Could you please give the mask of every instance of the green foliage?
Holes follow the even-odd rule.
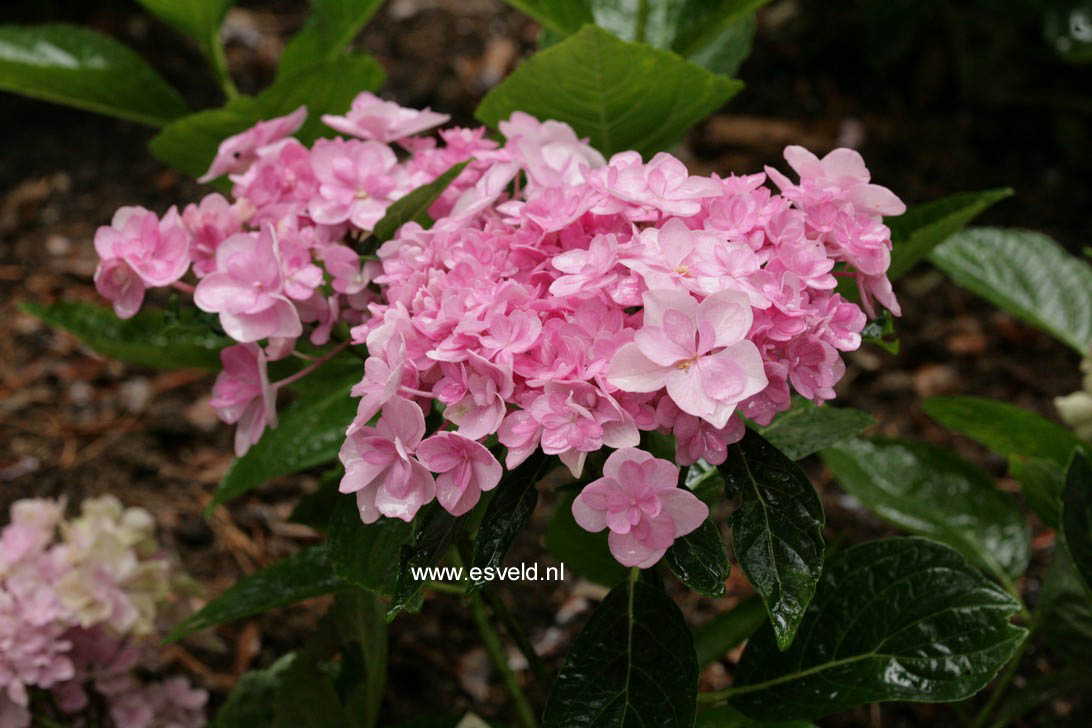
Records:
[[[808,721],[779,721],[774,723],[753,720],[731,706],[723,705],[702,710],[698,712],[694,728],[815,728],[814,724]]]
[[[1026,230],[993,228],[971,228],[949,238],[932,251],[929,259],[942,269],[958,284],[985,298],[995,305],[1044,330],[1084,355],[1092,341],[1092,266],[1080,259],[1070,255],[1052,239],[1041,233]]]
[[[828,559],[822,579],[792,648],[780,653],[772,628],[763,626],[749,641],[736,670],[733,686],[726,694],[728,702],[752,718],[768,721],[815,718],[865,703],[893,700],[938,702],[965,699],[985,686],[1025,638],[1026,631],[1008,621],[1020,604],[950,548],[921,538],[897,538],[859,544]]]
[[[1041,619],[1045,640],[1065,658],[1087,672],[1089,668],[1087,657],[1092,648],[1092,595],[1082,579],[1068,549],[1060,544],[1056,548],[1042,590],[1040,608],[1042,612]]]
[[[49,24],[34,26],[0,25],[0,89],[40,99],[159,127],[187,113],[187,108],[179,93],[136,53],[110,38],[88,29],[64,24]]]
[[[227,622],[350,587],[337,576],[332,569],[325,544],[305,548],[292,555],[246,577],[179,624],[167,639],[176,640],[188,634]]]
[[[415,519],[416,530],[412,544],[401,545],[395,589],[387,614],[387,621],[393,620],[402,610],[410,608],[414,603],[424,583],[413,577],[412,569],[436,566],[456,543],[465,531],[467,516],[454,517],[434,502],[421,509]]]
[[[390,205],[383,218],[376,223],[373,234],[378,241],[383,242],[392,239],[398,230],[407,222],[414,221],[426,228],[432,226],[427,211],[461,172],[469,162],[464,161],[454,165],[428,184],[419,187]]]
[[[350,388],[360,380],[360,370],[350,371],[326,380],[321,368],[311,375],[323,391],[314,391],[292,403],[278,414],[278,427],[267,430],[245,455],[234,460],[219,487],[209,508],[215,507],[279,476],[300,471],[335,459],[345,436],[345,431],[355,416],[357,403],[349,394]]]
[[[625,578],[628,570],[615,560],[609,550],[606,531],[592,533],[585,530],[576,523],[572,515],[572,503],[576,494],[569,492],[560,496],[547,525],[545,537],[546,548],[555,559],[590,580],[608,586],[613,586]]]
[[[193,368],[216,371],[220,369],[219,350],[231,342],[226,337],[213,333],[200,312],[187,311],[180,320],[170,321],[163,311],[145,308],[130,319],[120,320],[111,309],[78,301],[63,300],[47,305],[31,302],[19,303],[20,310],[70,334],[101,355],[128,363],[155,368]]]
[[[749,429],[740,442],[729,446],[727,461],[718,467],[725,481],[725,494],[730,499],[738,497],[741,503],[730,519],[735,555],[752,585],[765,603],[780,649],[787,649],[792,642],[798,626],[813,595],[822,569],[824,513],[818,496],[802,470],[755,431]]]
[[[992,478],[982,470],[951,452],[931,445],[890,440],[853,439],[823,451],[823,459],[844,489],[856,497],[868,508],[887,520],[913,533],[935,539],[951,546],[1007,583],[1027,569],[1031,536],[1015,501],[996,489]]]
[[[218,711],[209,728],[248,728],[271,725],[274,719],[274,701],[295,659],[295,653],[290,653],[280,657],[270,668],[249,671],[242,676]]]
[[[664,556],[665,562],[675,575],[691,590],[708,597],[717,597],[725,595],[725,582],[729,575],[730,566],[720,529],[711,519],[706,519],[696,530],[675,540]]]
[[[614,588],[600,605],[572,645],[548,698],[543,718],[543,728],[571,728],[578,725],[590,728],[621,728],[625,726],[646,725],[667,728],[691,728],[694,720],[698,667],[690,632],[679,609],[672,600],[660,591],[631,577]]]
[[[219,43],[219,29],[228,10],[236,0],[136,0],[142,5],[170,26],[194,39],[204,54],[209,57],[218,52],[215,48]]]
[[[827,405],[818,407],[805,398],[795,397],[790,409],[776,415],[769,425],[755,428],[764,438],[790,460],[798,461],[827,447],[838,443],[861,432],[875,424],[875,419],[865,412],[849,408],[840,408]]]
[[[586,24],[593,22],[589,0],[507,0],[510,4],[530,16],[550,31],[559,36],[566,36],[579,30]]]
[[[1065,484],[1065,472],[1064,467],[1049,459],[1012,455],[1009,459],[1009,474],[1020,483],[1022,493],[1026,502],[1043,521],[1047,525],[1053,528],[1060,528],[1061,495]]]
[[[695,648],[699,664],[703,667],[724,656],[726,652],[750,637],[766,620],[765,607],[760,599],[752,597],[741,602],[729,611],[720,613],[695,630],[694,637]]]
[[[311,66],[335,59],[344,53],[346,47],[382,5],[382,0],[310,0],[311,9],[303,28],[286,43],[278,61],[277,78],[290,76]]]
[[[677,141],[691,126],[722,105],[743,87],[739,81],[713,74],[668,52],[620,40],[596,26],[587,26],[565,40],[527,59],[514,73],[488,93],[475,113],[482,122],[494,127],[515,111],[524,111],[540,119],[556,119],[571,124],[579,136],[589,136],[592,145],[606,155],[632,148],[646,155],[659,151]]]
[[[361,522],[354,495],[339,495],[339,502],[335,505],[328,530],[328,549],[334,573],[345,581],[367,590],[389,595],[394,592],[398,575],[399,556],[402,546],[412,538],[413,526],[401,520],[383,517],[371,524],[365,524]]]
[[[960,193],[908,208],[903,215],[886,219],[885,223],[890,227],[893,246],[890,266],[887,272],[889,279],[895,280],[911,270],[919,262],[925,259],[934,248],[950,236],[960,231],[982,212],[997,202],[1014,194],[1012,188],[1000,188],[983,191]]]
[[[250,127],[259,121],[290,113],[301,105],[307,105],[309,119],[296,135],[305,144],[330,133],[322,124],[320,116],[327,113],[343,113],[348,109],[353,98],[362,90],[374,90],[382,84],[385,74],[377,62],[368,56],[354,55],[337,57],[285,76],[255,97],[239,96],[229,101],[223,108],[201,111],[181,118],[166,126],[150,143],[149,148],[156,158],[193,176],[203,175],[211,162],[221,141]]]
[[[1086,456],[1079,452],[1074,455],[1067,472],[1066,482],[1062,495],[1061,522],[1066,546],[1079,574],[1088,590],[1092,590],[1092,464]]]

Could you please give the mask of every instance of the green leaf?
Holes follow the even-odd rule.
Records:
[[[767,426],[755,428],[765,439],[791,460],[797,461],[848,438],[875,424],[875,419],[863,411],[847,408],[838,408],[827,405],[818,407],[809,401],[799,397],[794,400],[791,408],[778,414]]]
[[[511,5],[533,18],[545,28],[558,35],[566,36],[579,30],[586,24],[593,22],[589,0],[505,0]]]
[[[178,625],[166,640],[173,641],[193,632],[262,612],[347,588],[350,586],[335,575],[331,566],[325,544],[308,547],[244,578]]]
[[[136,0],[143,6],[170,26],[194,39],[207,57],[212,54],[212,44],[218,41],[219,29],[229,8],[234,4],[235,0]]]
[[[128,363],[155,368],[194,368],[217,371],[221,368],[219,350],[231,342],[225,337],[214,333],[198,313],[188,312],[176,323],[169,322],[161,310],[144,309],[128,320],[119,319],[111,309],[71,300],[61,300],[45,306],[31,301],[19,303],[20,310],[70,334],[101,355]]]
[[[1041,591],[1042,628],[1047,642],[1067,659],[1083,669],[1088,671],[1088,656],[1092,649],[1092,594],[1085,585],[1067,548],[1055,546],[1053,558]]]
[[[1028,632],[1008,621],[1020,606],[1014,598],[986,578],[956,552],[943,545],[917,538],[897,538],[863,543],[829,558],[818,589],[791,649],[779,653],[772,629],[763,626],[747,643],[726,698],[750,717],[766,721],[816,718],[865,703],[895,700],[938,702],[965,699],[985,686],[1008,660]]]
[[[911,532],[946,543],[1005,582],[1022,574],[1027,567],[1030,547],[1029,530],[1015,501],[997,489],[991,476],[948,450],[926,444],[887,440],[853,439],[823,451],[823,459],[843,488],[883,518]]]
[[[328,532],[332,517],[336,508],[343,503],[345,496],[338,491],[340,480],[344,472],[340,466],[322,473],[318,489],[301,497],[289,517],[290,522],[306,525],[317,531],[324,533]]]
[[[572,645],[549,695],[543,717],[543,728],[618,728],[641,725],[662,728],[691,728],[694,721],[698,668],[690,632],[680,611],[673,601],[660,591],[631,577],[614,588],[596,610]]]
[[[721,658],[731,649],[750,637],[766,620],[765,607],[759,598],[751,597],[739,603],[731,610],[720,613],[694,631],[694,642],[699,665],[703,667]]]
[[[727,25],[704,46],[696,48],[688,57],[690,61],[705,68],[714,73],[730,76],[736,76],[742,64],[751,53],[757,23],[753,13]]]
[[[642,42],[658,48],[673,50],[685,58],[708,44],[725,28],[747,17],[768,0],[680,0],[668,3],[645,3],[638,0],[589,0],[595,23],[625,41]]]
[[[923,403],[924,410],[932,418],[947,428],[968,436],[995,452],[1007,456],[1019,455],[1048,459],[1064,467],[1079,442],[1069,430],[1030,411],[1001,401],[968,396],[931,397]]]
[[[537,450],[515,470],[506,473],[497,487],[497,493],[489,502],[478,531],[471,566],[497,569],[503,565],[504,557],[517,535],[529,522],[538,501],[538,492],[536,486],[554,461]],[[489,581],[483,578],[476,581],[468,578],[467,592],[472,593],[479,591]]]
[[[917,263],[926,258],[935,247],[952,235],[960,231],[987,208],[1013,194],[1012,188],[1000,188],[981,191],[960,193],[909,208],[903,215],[884,219],[890,230],[893,246],[890,266],[886,274],[892,280],[899,278],[912,269]]]
[[[345,432],[356,414],[357,400],[350,396],[350,388],[359,381],[361,374],[358,370],[325,381],[325,394],[317,393],[298,399],[278,414],[279,423],[275,429],[268,429],[244,456],[233,461],[208,508],[213,508],[279,476],[294,473],[335,459],[345,437]],[[323,372],[320,368],[313,376],[322,381]]]
[[[697,529],[675,540],[665,555],[665,562],[676,576],[691,590],[708,597],[718,597],[725,595],[725,582],[728,578],[730,567],[723,539],[719,528],[711,519],[706,519]]]
[[[685,486],[693,491],[698,498],[709,505],[716,503],[720,498],[724,488],[724,480],[719,471],[715,466],[710,465],[703,460],[699,460],[698,462],[688,467],[684,480]]]
[[[271,725],[274,719],[274,701],[295,658],[294,652],[281,657],[268,668],[260,670],[252,670],[242,675],[216,714],[209,728],[248,728]]]
[[[278,79],[306,69],[314,65],[337,58],[382,5],[382,0],[310,0],[311,8],[304,25],[286,44],[278,61],[276,73]]]
[[[741,82],[713,74],[666,51],[622,41],[596,26],[586,26],[569,38],[527,59],[514,73],[488,93],[477,110],[476,117],[493,128],[515,111],[524,111],[540,119],[555,119],[571,124],[579,136],[589,136],[592,145],[606,155],[633,148],[645,155],[664,149],[682,137],[689,128],[722,105],[743,87]]]
[[[1079,573],[1087,587],[1092,591],[1092,464],[1082,453],[1076,452],[1066,474],[1066,484],[1062,494],[1061,522],[1066,546]]]
[[[894,318],[890,311],[884,309],[878,317],[867,322],[865,326],[861,331],[862,342],[880,347],[890,354],[896,355],[900,352],[901,343],[894,328]],[[854,287],[854,297],[856,292]]]
[[[424,582],[413,578],[413,569],[433,567],[440,563],[449,550],[458,540],[465,530],[467,515],[454,517],[436,503],[432,503],[416,516],[417,528],[413,544],[401,546],[396,586],[390,606],[387,611],[387,620],[391,621],[403,610],[409,608],[419,594]]]
[[[187,112],[187,108],[179,93],[136,53],[110,38],[88,29],[66,24],[49,24],[32,26],[0,25],[0,89],[31,97],[160,127]]]
[[[1020,483],[1022,493],[1026,502],[1047,525],[1053,528],[1060,528],[1061,495],[1065,484],[1065,472],[1062,466],[1051,460],[1040,458],[1034,458],[1013,454],[1009,459],[1009,474]]]
[[[468,164],[468,160],[454,165],[430,183],[418,188],[391,204],[383,217],[376,224],[372,233],[380,243],[392,239],[403,224],[412,221],[418,222],[423,227],[431,227],[427,211]]]
[[[694,728],[815,728],[814,724],[808,721],[788,721],[771,723],[753,720],[730,706],[725,705],[701,710],[697,716]]]
[[[958,284],[985,298],[1001,308],[1051,334],[1084,355],[1092,341],[1092,266],[1080,259],[1070,255],[1051,238],[1035,231],[995,228],[972,228],[950,237],[933,251],[929,258]]]
[[[308,107],[308,120],[296,135],[305,144],[331,132],[321,122],[321,114],[342,113],[349,108],[353,98],[362,90],[374,90],[380,86],[384,77],[382,67],[372,58],[362,55],[342,56],[281,78],[256,97],[238,96],[220,109],[202,111],[184,117],[170,124],[151,140],[149,148],[156,158],[193,176],[203,175],[211,162],[221,141],[250,127],[259,121],[290,113],[301,105]]]
[[[354,497],[350,495],[339,495],[339,503],[335,506],[328,531],[328,548],[334,572],[343,580],[367,590],[387,595],[394,593],[398,572],[399,555],[402,547],[411,539],[413,528],[410,524],[400,519],[382,518],[370,524],[365,524],[361,521]]]
[[[824,513],[818,496],[802,470],[755,431],[748,429],[741,441],[729,447],[727,461],[718,467],[725,481],[725,494],[730,500],[739,497],[740,505],[730,518],[734,550],[744,572],[765,604],[782,650],[789,646],[814,592],[822,569]]]
[[[556,560],[592,581],[608,586],[613,586],[626,578],[628,570],[616,561],[609,551],[606,531],[593,533],[585,530],[576,523],[572,515],[572,503],[577,493],[567,492],[560,496],[548,523],[545,536],[545,545]]]
[[[385,688],[389,645],[384,600],[377,594],[355,589],[337,594],[331,610],[335,626],[343,642],[342,662],[337,681],[337,686],[348,715],[358,718],[350,724],[368,728],[378,725],[378,716]]]
[[[343,707],[331,676],[319,670],[317,665],[306,665],[303,660],[297,659],[286,676],[280,688],[274,696],[274,718],[270,728],[297,728],[302,725],[311,728],[344,728],[351,723]]]

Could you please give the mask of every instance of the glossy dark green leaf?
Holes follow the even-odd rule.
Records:
[[[290,653],[281,657],[268,668],[260,670],[252,670],[243,674],[217,712],[209,728],[248,728],[271,725],[274,719],[274,700],[295,659],[295,653]]]
[[[468,163],[464,161],[454,165],[430,183],[418,188],[391,204],[384,216],[375,226],[372,234],[379,242],[389,241],[406,222],[415,221],[425,227],[429,227],[427,211],[461,172]]]
[[[702,460],[688,467],[684,479],[685,486],[693,491],[698,498],[710,505],[718,501],[722,496],[724,485],[724,480],[718,469]]]
[[[1068,429],[1028,410],[1001,401],[968,396],[948,396],[928,398],[922,405],[926,413],[945,427],[973,438],[993,451],[1006,456],[1019,455],[1049,459],[1064,466],[1079,442]]]
[[[760,598],[752,597],[741,602],[729,611],[721,612],[694,631],[694,642],[699,665],[703,667],[721,658],[730,650],[751,636],[767,620],[765,608]]]
[[[501,567],[508,549],[518,534],[529,522],[538,501],[538,493],[536,485],[546,473],[553,460],[537,450],[515,470],[506,473],[497,487],[497,491],[487,507],[478,530],[471,566],[483,569]],[[472,593],[481,589],[488,581],[483,578],[478,580],[468,579],[467,591]]]
[[[423,509],[416,517],[417,529],[412,543],[401,546],[395,590],[387,614],[387,621],[392,620],[399,612],[410,607],[418,596],[424,583],[413,576],[413,569],[436,567],[465,531],[467,515],[454,517],[434,502]]]
[[[338,57],[382,5],[382,0],[311,0],[309,13],[304,25],[286,44],[278,61],[277,78],[288,76],[312,66]]]
[[[384,600],[377,594],[358,589],[338,593],[330,611],[335,627],[342,643],[342,661],[335,684],[346,712],[351,719],[350,725],[362,728],[372,728],[378,725],[378,715],[386,685],[388,649],[388,639]]]
[[[356,371],[326,380],[325,393],[300,398],[278,413],[279,422],[276,428],[267,430],[243,457],[234,460],[220,484],[209,508],[213,508],[279,476],[293,473],[334,460],[344,440],[345,432],[356,414],[357,400],[350,396],[350,388],[360,380],[360,372]],[[320,369],[310,376],[322,379],[324,372]]]
[[[213,44],[217,43],[220,26],[229,8],[234,4],[235,0],[136,0],[144,7],[172,27],[194,39],[205,54],[210,56]]]
[[[791,460],[797,461],[857,434],[875,424],[875,419],[865,412],[849,408],[839,408],[826,405],[818,407],[806,399],[796,397],[791,408],[777,415],[769,425],[755,428],[764,438]]]
[[[606,155],[632,148],[646,155],[664,149],[682,137],[689,128],[722,105],[743,87],[734,79],[716,75],[669,52],[622,41],[596,26],[587,26],[569,38],[527,59],[514,73],[488,93],[475,114],[483,122],[493,127],[516,111],[524,111],[540,119],[555,119],[571,124],[578,135],[590,137],[591,144]]]
[[[195,368],[218,371],[220,367],[219,351],[230,342],[227,338],[212,331],[207,323],[197,315],[187,315],[180,321],[170,324],[162,311],[146,308],[127,320],[120,320],[111,309],[77,301],[63,300],[47,305],[24,301],[18,306],[22,311],[75,336],[84,344],[103,356],[133,364],[155,368]]]
[[[728,705],[724,705],[704,709],[699,711],[693,728],[815,728],[814,724],[809,721],[789,721],[767,722],[754,720]]]
[[[677,539],[667,551],[664,558],[665,562],[675,575],[691,590],[708,597],[717,597],[725,595],[725,582],[728,578],[730,566],[720,529],[712,520],[706,519],[696,530]]]
[[[190,633],[325,594],[336,592],[351,586],[334,575],[325,544],[308,547],[244,578],[178,625],[167,640],[176,640]]]
[[[911,270],[917,263],[925,259],[934,248],[950,236],[960,231],[987,208],[1013,194],[1012,188],[999,188],[981,191],[960,193],[919,205],[909,207],[903,215],[888,218],[884,221],[890,229],[893,246],[888,276],[891,280],[895,280]]]
[[[1065,484],[1065,472],[1064,467],[1049,459],[1012,455],[1009,459],[1009,474],[1020,483],[1021,491],[1025,501],[1046,524],[1053,528],[1060,528],[1061,495]]]
[[[815,718],[866,703],[894,700],[940,702],[964,699],[985,687],[1026,636],[1026,630],[1010,623],[1010,616],[1020,608],[1018,602],[948,546],[917,538],[897,538],[863,543],[829,558],[817,591],[790,651],[779,652],[772,629],[763,626],[748,642],[736,671],[733,685],[727,696],[730,703],[754,719],[771,721]]]
[[[1051,334],[1084,355],[1092,341],[1092,265],[1069,254],[1051,238],[1035,231],[995,228],[971,228],[948,238],[931,253],[930,260],[948,274],[957,284],[970,290],[1003,309]]]
[[[506,0],[509,4],[530,16],[543,26],[558,35],[565,36],[577,31],[583,26],[593,21],[589,0]]]
[[[1079,452],[1074,455],[1067,471],[1065,487],[1062,494],[1061,522],[1066,545],[1078,572],[1084,580],[1086,586],[1092,591],[1092,464],[1086,456]]]
[[[613,586],[625,578],[629,571],[615,560],[609,550],[606,531],[593,533],[585,530],[576,523],[572,515],[572,503],[576,494],[569,492],[560,496],[547,526],[544,543],[552,556],[568,568],[595,582],[608,586]]]
[[[339,503],[335,506],[328,530],[328,549],[334,572],[343,580],[367,590],[389,595],[395,591],[401,547],[411,539],[413,529],[410,524],[401,520],[383,517],[371,524],[361,522],[354,496],[339,494]]]
[[[1092,651],[1092,594],[1084,583],[1068,550],[1062,543],[1055,546],[1053,558],[1042,589],[1040,606],[1042,613],[1041,621],[1043,632],[1048,643],[1066,658],[1087,671],[1088,667],[1088,656]]]
[[[887,440],[868,440],[856,438],[823,451],[823,459],[843,488],[883,518],[911,532],[948,544],[1004,581],[1019,576],[1027,567],[1030,548],[1030,533],[1016,502],[998,489],[988,474],[948,450],[927,444]]]
[[[782,650],[789,646],[813,594],[821,572],[824,546],[822,535],[824,516],[819,498],[803,471],[756,432],[748,429],[741,441],[729,446],[727,461],[718,467],[725,481],[725,494],[729,499],[740,498],[740,505],[730,518],[734,553],[755,590],[763,600]]]
[[[691,635],[683,616],[673,601],[659,590],[631,578],[614,588],[596,610],[572,645],[548,698],[543,718],[543,728],[619,728],[645,725],[660,728],[691,728],[694,721],[698,671]]]
[[[161,126],[187,113],[187,108],[179,93],[136,53],[113,39],[86,28],[63,24],[49,24],[33,26],[0,25],[0,89],[48,101],[156,126]]]
[[[287,114],[304,104],[308,109],[308,120],[296,135],[305,144],[320,136],[329,135],[333,132],[322,124],[320,116],[327,113],[344,113],[349,107],[353,98],[362,90],[375,90],[383,82],[384,72],[375,60],[366,56],[354,55],[338,57],[277,80],[274,84],[255,97],[239,96],[220,109],[207,110],[186,116],[168,125],[150,142],[149,147],[156,158],[193,176],[201,175],[207,170],[221,141],[248,128],[261,120]]]

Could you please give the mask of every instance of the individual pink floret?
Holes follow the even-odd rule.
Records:
[[[526,171],[529,184],[538,187],[552,187],[573,186],[583,184],[587,171],[606,165],[605,158],[584,140],[579,139],[573,129],[567,124],[551,120],[540,122],[529,114],[517,111],[512,114],[508,120],[499,122],[498,127],[507,140],[509,148]]]
[[[435,490],[437,501],[452,515],[459,516],[468,512],[479,500],[482,492],[492,490],[499,482],[502,475],[501,465],[489,450],[479,443],[456,433],[441,432],[421,442],[417,449],[417,458],[430,472],[437,473]]]
[[[649,568],[659,561],[674,541],[698,528],[708,516],[708,507],[691,492],[678,486],[679,468],[668,461],[655,458],[649,453],[635,448],[624,448],[611,453],[603,467],[603,477],[585,486],[573,502],[572,511],[575,520],[584,529],[593,532],[609,529],[608,543],[611,552],[620,563],[628,567]]]
[[[294,133],[302,126],[306,118],[307,110],[304,105],[287,115],[259,122],[252,127],[236,135],[226,138],[220,143],[216,155],[207,172],[198,178],[198,182],[207,182],[225,174],[237,174],[245,171],[257,158],[260,149]]]
[[[190,252],[194,273],[201,277],[215,270],[215,252],[220,243],[225,239],[242,230],[242,222],[239,209],[218,193],[211,193],[203,198],[200,203],[187,205],[182,214],[183,223],[191,235]]]
[[[333,129],[342,133],[386,144],[417,134],[444,123],[450,119],[449,115],[433,112],[427,108],[420,110],[402,107],[393,102],[384,100],[365,90],[355,97],[348,112],[344,116],[330,115],[322,115],[322,121]]]
[[[391,201],[400,196],[399,187],[401,183],[396,176],[397,158],[388,145],[373,141],[346,140],[338,139],[317,141],[312,151],[311,160],[318,183],[318,194],[309,202],[308,211],[316,223],[329,224],[348,222],[363,230],[370,230],[384,215]]]
[[[260,438],[266,427],[276,427],[277,421],[274,389],[268,378],[266,354],[256,343],[231,345],[219,352],[223,367],[215,382],[210,403],[221,420],[229,424],[236,424],[235,443],[235,454],[240,457]]]

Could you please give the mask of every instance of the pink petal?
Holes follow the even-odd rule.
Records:
[[[676,488],[658,493],[662,506],[661,514],[667,514],[671,519],[674,525],[674,538],[678,538],[691,532],[699,527],[709,515],[708,506],[688,490],[681,488]]]
[[[672,369],[657,364],[644,355],[636,343],[631,342],[621,346],[614,355],[608,368],[606,378],[611,385],[628,392],[655,392],[664,386]]]

